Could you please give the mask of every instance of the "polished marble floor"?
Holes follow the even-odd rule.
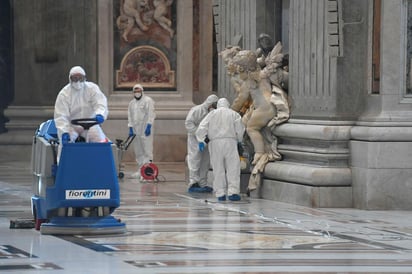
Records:
[[[28,228],[10,228],[10,220],[31,219],[31,187],[30,162],[2,159],[0,154],[0,273],[85,273],[89,274],[122,273],[212,273],[216,274],[247,273],[412,273],[412,211],[366,211],[354,209],[314,209],[282,203],[245,197],[239,202],[218,203],[211,194],[188,194],[184,180],[185,170],[183,163],[159,163],[159,183],[141,183],[129,176],[133,172],[131,163],[125,163],[125,178],[120,181],[121,193],[121,205],[113,214],[126,223],[127,233],[118,235],[83,236],[79,235],[62,236],[42,235],[38,231]]]

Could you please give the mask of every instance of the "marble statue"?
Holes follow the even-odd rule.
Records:
[[[249,93],[241,91],[241,87],[244,79],[241,79],[240,74],[237,69],[238,67],[234,65],[234,64],[230,62],[236,54],[237,55],[242,49],[238,46],[231,46],[223,50],[220,54],[226,66],[228,75],[230,76],[230,81],[234,89],[237,96],[234,100],[231,106],[232,109],[238,112],[243,116],[249,108],[252,103],[252,99]]]
[[[253,168],[250,176],[248,189],[251,191],[259,187],[262,173],[267,162],[272,161],[281,160],[281,156],[277,149],[277,139],[273,132],[274,128],[278,125],[288,120],[290,111],[287,95],[283,89],[287,87],[288,73],[283,62],[284,56],[282,52],[282,46],[280,42],[265,56],[263,65],[259,64],[258,60],[258,56],[255,51],[231,47],[224,50],[220,53],[223,59],[231,81],[237,95],[232,104],[231,108],[242,115],[242,120],[245,125],[247,134],[253,146],[254,152],[252,163]],[[247,110],[242,113],[246,106]]]
[[[259,47],[256,51],[258,64],[263,68],[266,64],[266,58],[271,52],[274,47],[274,44],[272,38],[267,34],[263,33],[259,35],[258,40]]]

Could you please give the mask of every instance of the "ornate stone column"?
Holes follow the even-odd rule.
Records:
[[[411,57],[407,55],[407,45],[411,44],[411,36],[408,37],[408,23],[412,15],[408,10],[409,1],[382,1],[381,13],[380,44],[380,78],[379,93],[369,93],[364,112],[351,130],[351,138],[350,147],[354,206],[363,209],[401,209],[408,210],[412,209],[412,109],[411,105],[412,99],[411,93],[407,91],[407,83],[411,84],[406,76],[411,74],[407,72],[407,64]]]
[[[345,3],[345,14],[343,7],[344,1],[305,1],[291,0],[289,12],[289,69],[289,95],[291,102],[291,120],[275,129],[275,134],[280,137],[278,148],[283,157],[282,161],[267,164],[261,191],[261,197],[315,207],[352,207],[351,170],[349,166],[349,152],[350,130],[362,108],[366,66],[367,25],[368,7],[364,2],[356,4],[357,14],[350,3]]]

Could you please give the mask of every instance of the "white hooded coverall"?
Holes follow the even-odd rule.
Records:
[[[200,152],[198,148],[198,142],[195,134],[198,127],[203,118],[208,114],[208,110],[210,106],[218,101],[218,97],[215,95],[209,95],[206,99],[202,104],[192,107],[187,116],[186,115],[185,125],[187,132],[187,162],[189,173],[189,187],[196,183],[201,187],[207,186],[207,175],[210,165],[210,158],[209,153],[206,147],[204,151]]]
[[[92,82],[85,81],[81,89],[77,90],[73,87],[71,83],[67,84],[59,93],[55,101],[54,116],[55,125],[58,130],[58,135],[60,140],[63,133],[69,133],[71,142],[74,142],[77,138],[80,135],[91,142],[106,142],[106,137],[100,125],[95,125],[89,129],[86,136],[84,129],[80,126],[72,125],[70,121],[74,119],[87,118],[94,119],[99,114],[103,116],[106,121],[108,114],[107,98],[96,84]],[[85,72],[81,67],[77,66],[71,69],[69,75],[69,81],[71,76],[74,74],[81,74],[85,77]]]
[[[153,160],[153,125],[156,115],[155,113],[154,100],[150,97],[144,94],[144,92],[142,89],[142,95],[139,100],[134,98],[129,102],[128,109],[128,128],[132,127],[134,132],[136,136],[133,142],[134,151],[136,159],[138,166],[138,171],[145,164]],[[145,136],[145,131],[147,124],[152,124],[150,136]]]
[[[208,144],[214,176],[213,187],[216,197],[220,197],[227,194],[229,196],[240,193],[240,160],[237,148],[237,144],[242,141],[245,128],[241,120],[241,116],[236,112],[229,108],[229,101],[225,98],[220,98],[217,103],[217,109],[209,113],[201,122],[196,132],[196,136],[199,142],[202,142],[207,134],[210,141]]]

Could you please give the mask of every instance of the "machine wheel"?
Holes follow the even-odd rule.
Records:
[[[75,119],[71,120],[71,123],[74,125],[78,125],[82,127],[86,130],[90,129],[93,126],[98,124],[98,122],[93,118],[81,118],[79,119]]]
[[[43,220],[37,218],[37,210],[35,206],[33,204],[32,211],[33,217],[35,225],[35,230],[40,230],[40,228],[41,224],[45,221],[41,221]]]
[[[41,225],[42,223],[46,223],[47,221],[47,219],[36,219],[35,222],[35,228],[36,230],[40,230]]]
[[[36,230],[40,230],[40,225],[38,225],[37,214],[36,208],[33,204],[32,206],[32,211],[33,219],[35,223],[35,228]]]
[[[123,172],[119,172],[118,176],[120,179],[124,178],[124,173]]]

